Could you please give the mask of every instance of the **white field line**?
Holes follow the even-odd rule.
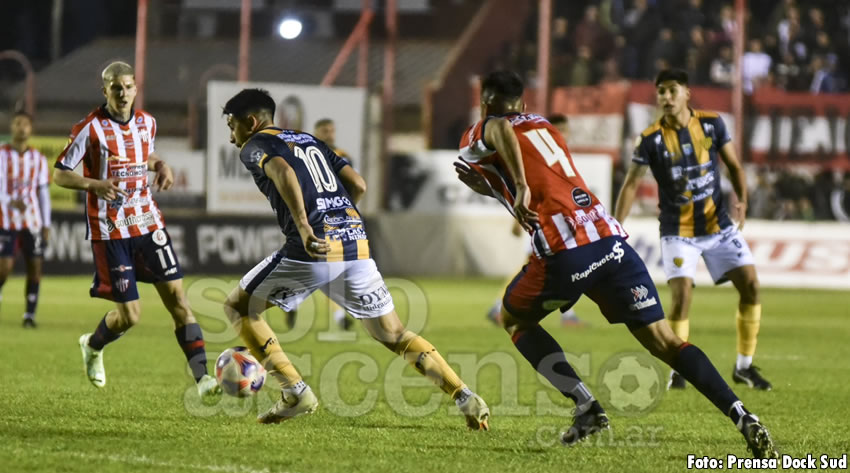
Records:
[[[220,473],[274,473],[267,468],[259,469],[241,465],[225,464],[186,463],[161,460],[144,455],[120,454],[93,454],[80,452],[40,450],[37,453],[49,455],[71,456],[84,460],[108,461],[118,463],[158,467],[170,470],[176,469],[187,470],[206,471]],[[20,451],[21,454],[26,453],[30,455],[36,453],[29,449],[25,451]],[[286,473],[279,470],[275,470],[276,473]]]

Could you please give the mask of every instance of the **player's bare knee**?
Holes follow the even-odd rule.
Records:
[[[742,286],[740,294],[741,303],[746,304],[757,304],[759,300],[759,282],[757,278],[753,277],[746,280]]]

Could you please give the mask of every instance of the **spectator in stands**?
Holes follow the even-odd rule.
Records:
[[[734,36],[736,28],[735,12],[731,5],[727,4],[722,6],[719,11],[719,15],[717,20],[718,40],[730,42],[734,41]]]
[[[656,38],[658,30],[661,26],[660,18],[654,8],[649,7],[647,0],[635,0],[632,8],[627,11],[624,20],[624,31],[626,40],[629,48],[632,49],[628,54],[639,58],[646,54],[646,52],[652,45]],[[637,70],[632,71],[625,71],[628,78],[638,78],[643,71]]]
[[[569,82],[571,86],[586,86],[595,84],[596,73],[595,68],[595,62],[593,61],[591,49],[587,46],[579,46],[577,52],[577,56],[573,64],[571,69]]]
[[[785,53],[780,64],[775,67],[776,86],[788,91],[795,91],[804,90],[809,86],[810,82],[806,83],[803,69],[797,63],[791,53]]]
[[[749,42],[749,47],[747,52],[743,54],[741,61],[743,88],[745,94],[751,95],[756,87],[757,87],[766,80],[770,71],[771,63],[771,57],[763,52],[761,40],[753,38]]]
[[[834,74],[834,63],[830,63],[822,55],[815,55],[810,66],[812,77],[812,81],[809,90],[812,94],[829,93],[835,93],[839,91],[838,80]]]
[[[681,32],[687,32],[691,31],[696,27],[702,28],[706,23],[706,17],[702,10],[703,0],[689,0],[686,6],[683,7],[680,11],[677,26]]]
[[[653,45],[649,53],[647,64],[651,65],[656,69],[652,70],[648,70],[644,72],[644,78],[650,79],[655,77],[660,70],[657,66],[660,59],[669,64],[677,64],[679,53],[678,46],[674,40],[672,28],[665,27],[660,30],[658,38]]]
[[[735,67],[732,56],[732,47],[725,43],[720,46],[719,55],[712,62],[710,68],[710,80],[713,85],[732,88]]]
[[[805,44],[802,40],[802,29],[799,9],[795,7],[791,7],[787,10],[786,17],[777,25],[777,32],[779,39],[780,52],[784,55],[786,53],[791,53],[798,60],[805,60],[807,52]]]
[[[599,23],[599,8],[595,5],[591,4],[586,9],[582,21],[576,26],[574,39],[577,50],[583,47],[589,48],[594,58],[604,57],[610,49],[612,45],[612,39],[611,34]]]
[[[708,83],[709,67],[713,50],[707,43],[705,38],[704,29],[700,26],[693,26],[690,30],[686,43],[685,58],[686,65],[691,82],[696,85],[702,85]]]

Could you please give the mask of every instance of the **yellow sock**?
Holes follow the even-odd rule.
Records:
[[[435,347],[422,337],[407,331],[393,350],[411,364],[417,371],[430,379],[446,393],[454,399],[465,386],[458,376],[437,351]]]
[[[757,336],[760,328],[761,308],[761,304],[740,304],[736,315],[737,329],[737,350],[738,354],[746,356],[753,356],[755,352],[757,343]]]
[[[242,339],[251,352],[253,356],[259,360],[271,376],[279,382],[282,388],[291,387],[303,379],[282,350],[274,333],[264,319],[260,316],[255,319],[244,315],[240,320],[241,324],[240,333]]]
[[[669,323],[673,332],[683,341],[687,341],[689,337],[689,319],[677,320],[669,319]]]

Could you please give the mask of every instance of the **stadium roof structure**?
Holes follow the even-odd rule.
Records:
[[[146,106],[185,106],[188,99],[198,93],[201,77],[208,69],[217,64],[237,65],[238,45],[236,41],[183,40],[152,41],[148,46],[145,94]],[[100,40],[79,49],[46,67],[37,74],[36,98],[39,104],[71,105],[96,103],[101,100],[99,73],[112,60],[122,60],[134,63],[134,40]],[[253,40],[251,52],[251,80],[305,84],[319,84],[342,46],[340,41],[283,41],[271,40]],[[417,105],[421,103],[425,84],[441,66],[452,45],[452,41],[399,41],[397,45],[396,82],[394,98],[396,105]],[[379,84],[383,68],[383,49],[380,42],[372,42],[369,57],[369,75],[371,84]],[[334,85],[353,86],[356,78],[356,53],[349,59]]]

